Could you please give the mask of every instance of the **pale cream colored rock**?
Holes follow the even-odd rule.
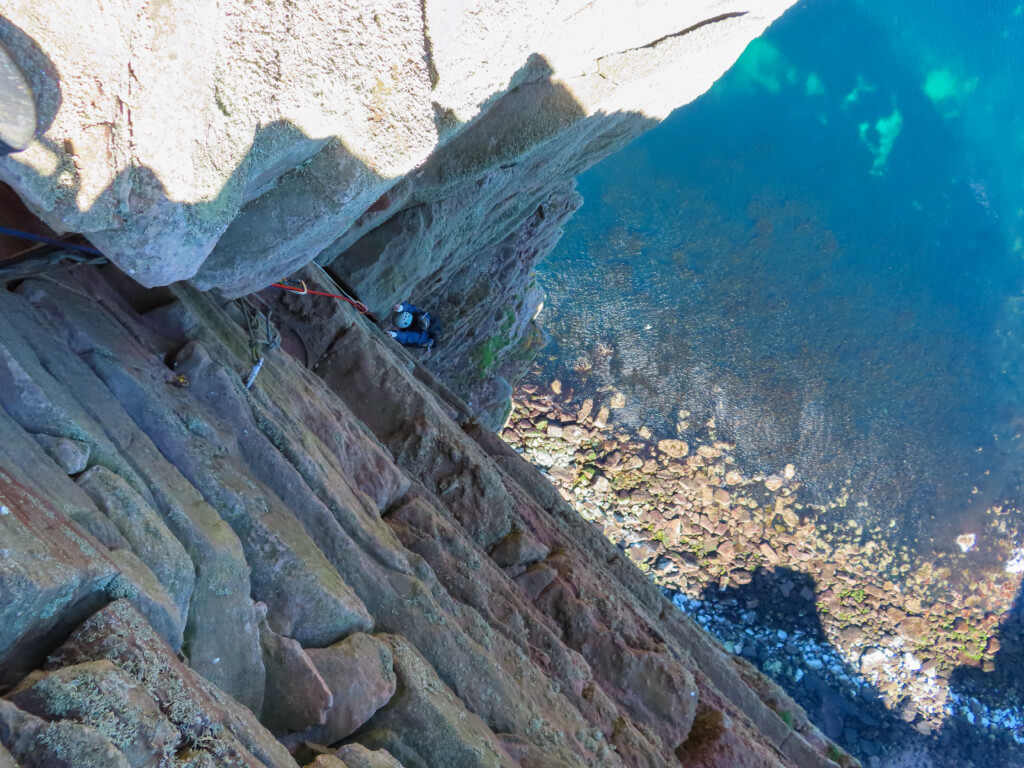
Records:
[[[779,555],[767,542],[763,542],[759,545],[759,549],[762,555],[772,564],[777,564],[781,562]]]
[[[683,441],[674,439],[666,439],[658,442],[658,449],[662,452],[671,457],[676,459],[681,458],[687,455],[689,451],[689,447],[687,443]]]
[[[592,411],[594,403],[593,399],[587,397],[583,402],[576,416],[577,422],[582,422],[588,418]]]
[[[615,392],[612,396],[609,402],[609,407],[613,409],[617,409],[625,407],[626,401],[625,395],[619,392]]]
[[[698,447],[697,452],[700,456],[706,459],[712,459],[717,458],[721,455],[721,451],[714,446],[706,445],[702,445]]]
[[[764,484],[767,490],[771,492],[775,492],[781,488],[783,484],[783,480],[775,475],[771,475],[764,480]]]

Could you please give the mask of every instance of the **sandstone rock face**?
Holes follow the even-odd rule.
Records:
[[[112,268],[81,267],[54,280],[27,280],[0,295],[0,685],[0,757],[22,766],[146,766],[172,756],[183,767],[295,768],[295,756],[342,766],[544,768],[668,768],[692,753],[691,765],[722,765],[729,754],[762,755],[764,765],[825,766],[824,746],[788,728],[765,702],[781,695],[765,680],[737,664],[672,606],[621,552],[577,516],[543,475],[481,425],[459,426],[465,410],[444,386],[397,354],[379,329],[337,302],[265,292],[252,302],[271,309],[282,334],[315,354],[271,350],[252,390],[243,386],[253,361],[241,307],[183,285],[145,291]],[[87,444],[89,468],[75,481],[36,435]],[[692,740],[696,712],[721,712],[733,725],[718,737]],[[169,636],[177,615],[180,641]]]
[[[399,691],[395,698],[370,721],[363,734],[363,743],[384,747],[404,764],[423,765],[432,768],[515,768],[515,763],[492,732],[479,717],[466,710],[463,704],[437,676],[430,664],[411,646],[400,637],[384,637],[394,659]]]

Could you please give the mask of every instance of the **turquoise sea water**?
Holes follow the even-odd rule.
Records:
[[[720,437],[736,442],[746,468],[777,471],[792,461],[808,491],[823,502],[849,488],[851,505],[830,514],[896,521],[896,532],[919,548],[949,549],[960,532],[981,531],[986,506],[1018,499],[1024,410],[1024,10],[1019,2],[958,3],[947,0],[800,3],[776,23],[708,93],[578,180],[585,203],[539,276],[550,297],[540,321],[553,337],[541,377],[554,377],[575,364],[574,378],[584,391],[611,385],[628,396],[619,421],[664,435],[697,435],[712,417]]]

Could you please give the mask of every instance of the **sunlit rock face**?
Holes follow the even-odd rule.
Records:
[[[541,341],[532,321],[542,297],[531,281],[533,267],[558,241],[562,224],[582,202],[571,186],[575,176],[707,89],[793,0],[598,2],[385,2],[253,3],[248,0],[120,3],[96,0],[0,0],[0,37],[30,80],[38,98],[39,138],[25,151],[0,160],[0,174],[53,229],[85,233],[117,265],[147,287],[191,278],[198,287],[237,296],[260,288],[317,259],[377,313],[409,298],[445,319],[446,341],[430,366],[495,429],[508,411],[510,388]]]
[[[554,2],[385,2],[253,3],[242,0],[127,3],[96,0],[1,0],[0,37],[29,77],[39,98],[39,138],[29,149],[1,162],[0,173],[53,228],[83,232],[121,267],[147,286],[195,277],[200,285],[242,294],[312,259],[340,240],[365,215],[376,224],[404,207],[400,200],[434,200],[487,169],[510,161],[598,113],[635,112],[654,121],[704,91],[791,0],[686,3]],[[453,153],[444,152],[510,93],[521,89],[513,121]],[[525,87],[538,82],[559,83],[540,90]],[[397,196],[378,202],[402,180]]]

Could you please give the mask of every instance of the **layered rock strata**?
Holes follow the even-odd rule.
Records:
[[[781,692],[698,630],[595,528],[581,519],[541,475],[493,434],[466,419],[456,400],[377,329],[344,305],[315,297],[265,294],[250,299],[279,322],[285,348],[271,350],[251,390],[243,386],[254,357],[241,307],[185,286],[145,291],[112,269],[85,267],[59,280],[28,280],[0,293],[0,483],[0,746],[0,761],[21,765],[344,766],[544,766],[828,766],[836,752],[804,718],[795,730],[765,703]],[[73,440],[84,460],[69,464],[43,446]],[[316,371],[301,364],[316,349]]]
[[[82,232],[114,262],[144,285],[162,285],[183,279],[236,296],[263,287],[317,258],[377,313],[407,298],[433,306],[450,332],[437,369],[497,429],[507,411],[509,387],[538,338],[531,322],[541,297],[530,285],[531,268],[557,241],[561,224],[581,203],[572,188],[573,177],[706,90],[793,0],[710,0],[694,3],[599,0],[443,3],[411,1],[354,3],[329,0],[310,6],[243,0],[127,3],[87,0],[0,0],[0,40],[25,72],[37,96],[38,139],[25,151],[0,159],[0,178],[15,188],[39,217],[56,230]]]

